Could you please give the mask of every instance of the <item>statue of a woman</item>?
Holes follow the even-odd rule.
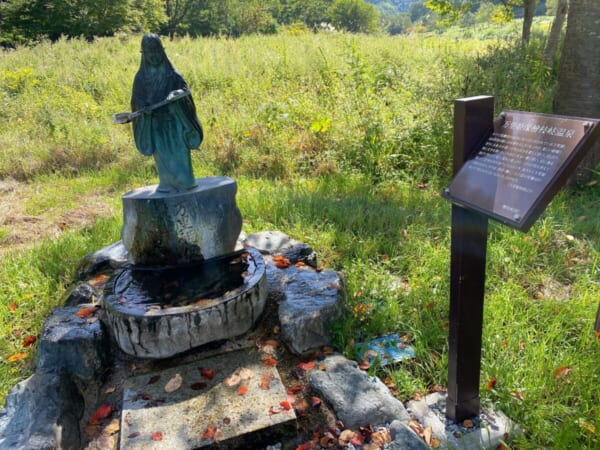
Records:
[[[197,117],[194,103],[184,79],[173,67],[166,54],[159,37],[154,34],[145,34],[141,45],[142,57],[140,67],[134,79],[131,103],[132,111],[145,111],[133,119],[133,131],[136,145],[141,154],[154,156],[159,178],[158,192],[174,192],[183,191],[193,188],[196,184],[192,168],[190,150],[198,147],[203,139],[202,127]],[[151,108],[161,102],[167,103],[157,108]]]

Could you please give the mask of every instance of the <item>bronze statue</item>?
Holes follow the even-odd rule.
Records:
[[[114,120],[118,123],[132,122],[135,142],[138,149],[142,154],[154,157],[159,178],[158,192],[178,192],[193,188],[196,184],[192,168],[190,150],[198,147],[203,140],[203,130],[197,117],[194,103],[185,80],[173,67],[166,54],[159,37],[154,34],[145,34],[141,46],[142,55],[140,67],[134,79],[131,103],[132,113],[115,114]]]

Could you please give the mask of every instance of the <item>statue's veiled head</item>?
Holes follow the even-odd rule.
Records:
[[[166,59],[166,54],[159,37],[156,34],[150,33],[143,35],[141,46],[142,58],[144,63],[153,66],[158,66],[163,63]]]

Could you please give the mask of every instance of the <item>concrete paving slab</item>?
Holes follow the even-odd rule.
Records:
[[[188,364],[136,377],[127,381],[123,394],[120,449],[177,449],[200,448],[213,445],[217,442],[225,444],[227,440],[271,427],[281,426],[296,419],[295,413],[288,401],[286,391],[276,368],[261,359],[261,354],[253,349],[223,354]]]
[[[443,393],[433,393],[418,401],[410,401],[407,405],[407,410],[410,416],[421,424],[423,428],[431,427],[433,436],[441,441],[440,448],[449,449],[473,450],[488,449],[497,449],[501,443],[509,441],[512,437],[521,433],[520,429],[503,413],[490,407],[482,407],[482,413],[468,421],[456,423],[445,417],[447,395]]]

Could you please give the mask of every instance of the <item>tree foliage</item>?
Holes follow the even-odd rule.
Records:
[[[377,10],[373,5],[362,0],[335,0],[330,10],[332,22],[336,27],[352,32],[372,32],[377,30],[379,14]]]

